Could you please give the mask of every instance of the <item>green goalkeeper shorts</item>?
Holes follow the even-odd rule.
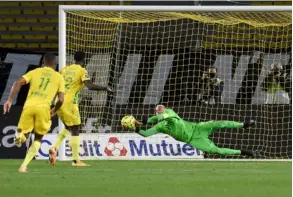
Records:
[[[217,146],[209,139],[205,137],[199,137],[201,138],[196,138],[190,139],[192,140],[188,143],[195,148],[200,150],[203,151],[208,152],[212,152],[213,149],[217,149]]]

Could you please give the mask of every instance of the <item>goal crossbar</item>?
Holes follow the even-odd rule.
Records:
[[[264,11],[269,12],[267,11],[274,12],[283,12],[292,11],[292,7],[290,6],[224,6],[226,7],[220,6],[92,6],[84,5],[86,6],[80,5],[82,6],[72,5],[60,5],[58,10],[67,11],[102,11],[100,12],[107,11],[132,12],[148,11],[159,12],[171,12],[169,11],[178,12],[235,12],[233,11],[242,12],[257,12]]]

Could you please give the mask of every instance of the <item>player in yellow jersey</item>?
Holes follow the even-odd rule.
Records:
[[[4,114],[10,111],[11,105],[16,94],[20,90],[21,86],[29,83],[30,85],[29,91],[23,109],[18,125],[18,130],[16,134],[16,144],[20,144],[24,142],[30,132],[34,131],[35,135],[34,141],[29,149],[27,154],[20,168],[19,167],[19,172],[27,172],[27,166],[33,158],[37,153],[41,145],[41,141],[43,137],[47,133],[51,126],[51,118],[55,113],[62,105],[64,100],[64,96],[65,88],[64,80],[60,74],[55,71],[56,63],[56,56],[52,54],[46,54],[43,59],[43,67],[33,70],[24,75],[15,82],[11,90],[9,97],[7,101],[3,107]],[[50,115],[50,105],[57,93],[59,99],[54,108],[52,109]]]
[[[80,141],[79,132],[81,121],[79,112],[78,99],[78,95],[80,90],[86,85],[89,90],[102,91],[108,91],[112,92],[112,89],[108,87],[103,87],[93,84],[88,76],[85,68],[83,68],[85,57],[85,53],[81,51],[77,51],[74,55],[75,64],[67,66],[61,70],[61,74],[65,80],[65,98],[64,103],[60,109],[57,114],[64,124],[65,128],[59,132],[56,142],[53,146],[49,151],[49,160],[51,165],[55,165],[56,161],[56,157],[57,151],[60,145],[67,135],[71,132],[71,138],[69,144],[71,148],[73,161],[71,166],[88,166],[88,165],[80,161],[79,156]]]

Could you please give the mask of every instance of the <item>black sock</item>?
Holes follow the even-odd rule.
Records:
[[[252,156],[254,156],[253,151],[247,150],[241,150],[241,155]]]
[[[73,160],[73,163],[77,163],[77,161],[75,160]]]
[[[253,120],[247,120],[249,121],[245,121],[243,124],[243,128],[248,128],[254,126],[255,126],[256,122]]]

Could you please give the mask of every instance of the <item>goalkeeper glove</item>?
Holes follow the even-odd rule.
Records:
[[[142,121],[137,121],[136,119],[135,124],[136,128],[137,126],[141,126],[145,124],[147,124],[148,118],[146,116],[142,118]]]
[[[142,124],[147,124],[148,118],[149,117],[145,116],[142,118],[142,121],[137,121],[136,119],[135,124],[136,128],[135,126],[135,132],[139,134],[140,128],[138,127],[144,125]]]
[[[136,133],[139,133],[140,130],[139,127],[136,127],[135,130]]]
[[[143,124],[147,124],[148,118],[147,116],[143,116],[142,121]]]

